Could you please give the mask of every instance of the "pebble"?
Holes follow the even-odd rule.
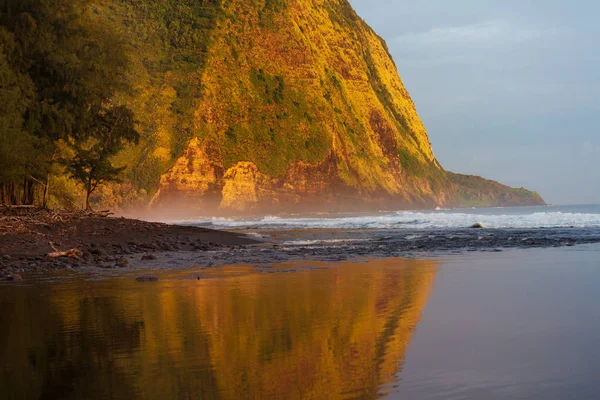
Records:
[[[154,255],[149,254],[151,255],[146,255],[142,256],[141,260],[144,261],[155,260],[158,258]]]
[[[125,267],[129,266],[129,261],[125,258],[121,258],[116,262],[116,266],[121,268],[125,268]]]
[[[102,256],[106,254],[102,249],[97,248],[93,248],[91,251],[91,254],[95,255]]]
[[[21,275],[17,274],[11,274],[13,275],[8,275],[6,278],[7,281],[23,281],[23,279]]]
[[[158,281],[158,278],[150,276],[142,276],[136,278],[136,281],[141,282],[154,282]]]

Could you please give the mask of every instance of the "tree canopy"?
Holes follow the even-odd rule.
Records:
[[[110,159],[120,147],[116,143],[137,140],[131,113],[123,106],[112,104],[116,91],[126,90],[125,77],[128,66],[126,46],[119,36],[97,23],[90,15],[89,2],[82,0],[2,0],[0,4],[0,109],[0,181],[3,204],[30,203],[34,201],[33,182],[43,182],[60,159],[70,171],[87,156],[101,161],[105,169],[112,165]],[[58,143],[65,143],[74,149],[75,157],[69,159],[58,153]],[[95,144],[84,151],[90,143]]]
[[[86,193],[85,208],[90,210],[90,194],[101,184],[112,181],[118,181],[119,175],[126,167],[115,167],[109,159],[122,149],[126,142],[138,142],[139,136],[134,127],[133,113],[124,106],[116,106],[96,114],[96,120],[88,126],[90,135],[87,140],[73,140],[72,146],[75,151],[75,155],[72,159],[65,162],[68,172],[72,178],[83,184]]]

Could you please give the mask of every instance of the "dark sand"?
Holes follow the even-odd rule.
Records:
[[[130,260],[141,259],[142,254],[179,251],[192,253],[252,244],[257,242],[240,234],[201,228],[162,224],[129,219],[92,216],[81,213],[53,213],[42,211],[36,211],[21,215],[0,215],[0,277],[11,272],[26,272],[33,270],[72,268],[87,266],[114,267],[121,261],[122,266],[127,266]],[[67,257],[52,258],[47,256],[56,251],[68,252],[72,249],[79,250]],[[129,261],[124,263],[123,258]]]

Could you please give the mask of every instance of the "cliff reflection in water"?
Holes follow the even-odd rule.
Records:
[[[0,315],[0,387],[7,398],[109,398],[296,399],[379,398],[383,392],[392,390],[410,338],[428,298],[436,270],[434,261],[385,260],[364,264],[343,264],[335,267],[291,273],[255,274],[241,268],[228,271],[243,274],[196,281],[166,277],[155,284],[140,284],[125,278],[98,282],[72,281],[55,284],[24,287],[0,286],[3,309]]]

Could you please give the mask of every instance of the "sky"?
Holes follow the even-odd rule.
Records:
[[[436,156],[445,169],[455,172],[480,175],[516,187],[525,187],[539,192],[549,204],[600,204],[600,130],[598,124],[600,113],[600,24],[596,21],[600,11],[600,1],[589,0],[349,0],[357,12],[387,42],[400,74],[428,131]]]

